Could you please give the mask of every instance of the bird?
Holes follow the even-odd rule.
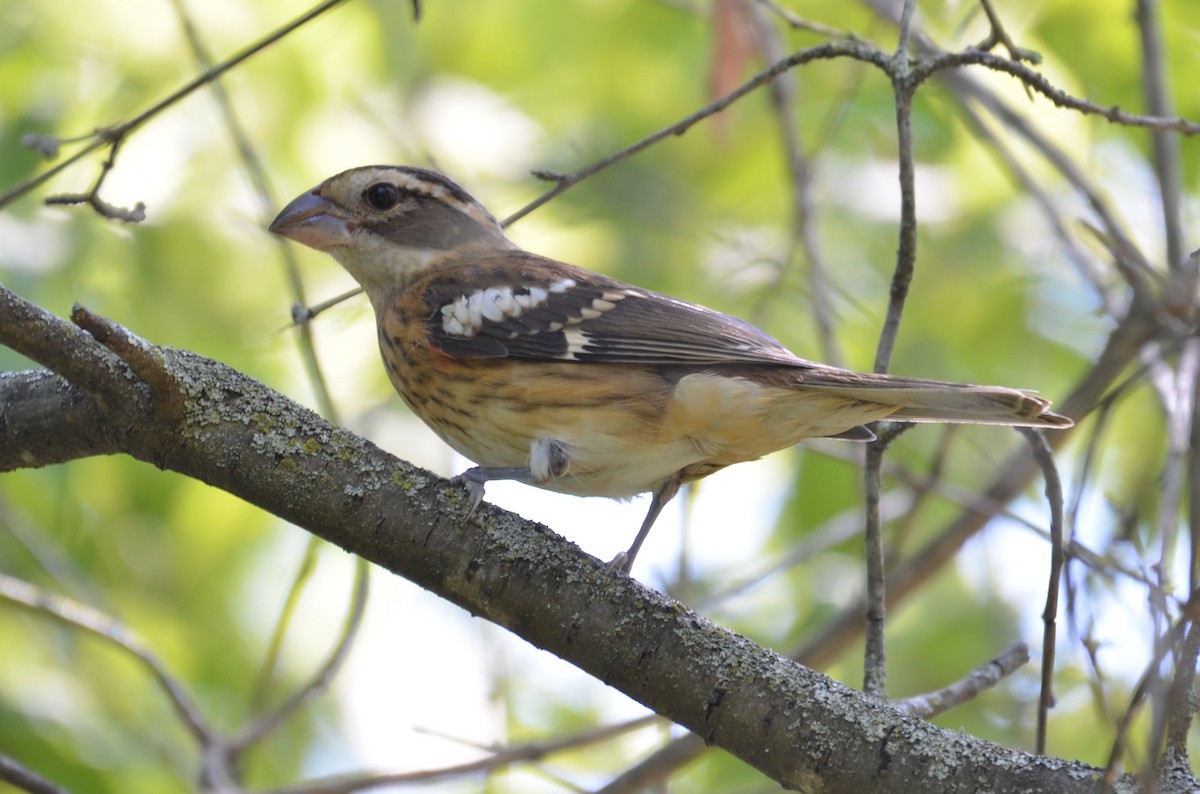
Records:
[[[1051,412],[1048,400],[1022,390],[853,371],[803,359],[747,321],[524,250],[511,241],[493,215],[460,185],[437,171],[398,164],[355,167],[334,175],[287,204],[269,226],[269,231],[332,256],[363,288],[373,307],[382,359],[392,385],[409,408],[452,448],[476,464],[456,478],[468,491],[473,516],[489,481],[512,480],[566,494],[624,499],[650,492],[650,507],[630,547],[608,566],[627,575],[652,525],[679,488],[733,464],[750,461],[816,436],[866,442],[876,438],[868,425],[878,421],[990,424],[1065,429],[1073,419]]]

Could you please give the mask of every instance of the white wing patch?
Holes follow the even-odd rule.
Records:
[[[545,302],[548,295],[544,289],[535,288],[527,294],[517,294],[509,287],[491,287],[465,296],[461,296],[454,301],[441,307],[443,329],[447,334],[468,338],[474,337],[484,326],[485,320],[498,323],[509,317],[518,317],[525,311]]]
[[[563,332],[567,343],[567,347],[566,351],[562,353],[560,357],[566,359],[576,358],[580,354],[584,352],[588,339],[588,335],[582,330],[576,327],[572,327],[567,329]]]
[[[544,287],[538,286],[524,288],[502,287],[491,287],[462,296],[441,307],[442,328],[448,335],[469,339],[481,332],[488,323],[501,324],[548,305],[552,308],[557,296],[565,294],[578,285],[573,278],[562,278]],[[606,290],[588,306],[571,308],[563,312],[566,322],[552,321],[545,326],[545,332],[556,333],[586,320],[595,319],[614,308],[624,298],[641,294],[634,290]],[[571,328],[568,332],[569,352],[566,357],[583,349],[583,334]],[[515,338],[520,332],[510,331],[510,338]],[[526,329],[525,333],[537,333]]]

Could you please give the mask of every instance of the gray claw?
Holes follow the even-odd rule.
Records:
[[[453,482],[460,483],[466,490],[470,498],[470,507],[465,520],[470,520],[479,508],[485,494],[485,485],[487,479],[480,476],[477,469],[470,469],[453,478]]]
[[[628,576],[631,570],[631,560],[626,552],[619,552],[607,565],[608,572],[615,572],[624,574]]]

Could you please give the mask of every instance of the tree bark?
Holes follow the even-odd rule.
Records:
[[[833,792],[1097,791],[1102,769],[1005,748],[917,720],[708,621],[675,600],[614,572],[547,528],[485,504],[470,521],[465,490],[390,455],[229,367],[186,351],[152,346],[113,324],[77,308],[74,316],[90,333],[46,313],[0,287],[0,342],[56,371],[32,370],[0,376],[0,471],[50,465],[92,455],[121,453],[221,488],[486,618],[565,660],[742,759],[791,790]],[[1133,790],[1134,782],[1126,779],[1118,790]]]

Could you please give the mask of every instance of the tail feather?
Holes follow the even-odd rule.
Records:
[[[983,386],[893,376],[834,371],[805,373],[804,387],[836,393],[849,399],[897,406],[897,410],[887,418],[894,421],[985,424],[1055,428],[1068,428],[1074,425],[1072,418],[1051,412],[1049,401],[1023,391],[1003,387]]]

